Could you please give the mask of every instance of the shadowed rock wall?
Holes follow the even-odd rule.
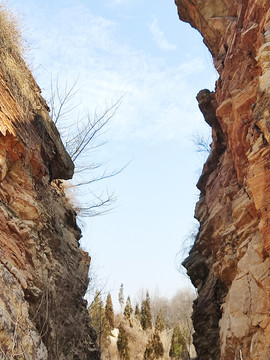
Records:
[[[4,41],[2,32],[0,44],[0,162],[0,359],[7,359],[51,360],[66,359],[100,359],[95,346],[95,334],[91,327],[85,301],[83,300],[88,284],[89,255],[79,248],[80,230],[77,226],[75,213],[65,197],[60,179],[70,179],[73,174],[73,164],[63,146],[58,132],[48,115],[48,108],[40,93],[39,89],[16,49],[11,47],[3,48]]]
[[[195,330],[194,340],[199,360],[268,360],[270,355],[270,165],[270,0],[176,0],[180,19],[187,22],[200,31],[208,48],[212,54],[215,66],[220,76],[214,94],[204,89],[197,96],[198,103],[207,123],[212,127],[213,137],[212,149],[198,184],[201,194],[196,207],[195,216],[200,222],[200,228],[194,246],[184,264],[187,269],[193,283],[198,289],[198,298],[195,303],[193,318]]]

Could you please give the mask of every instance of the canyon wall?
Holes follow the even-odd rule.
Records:
[[[199,232],[189,256],[184,262],[191,280],[198,290],[198,297],[194,304],[193,320],[195,329],[194,340],[199,360],[270,360],[270,163],[270,0],[176,0],[180,19],[189,23],[201,33],[213,57],[214,64],[219,74],[215,91],[201,90],[197,97],[198,103],[206,121],[212,128],[213,140],[211,151],[197,186],[201,192],[199,201],[196,206],[195,215],[200,224]]]
[[[80,230],[76,223],[76,214],[65,196],[61,179],[70,179],[73,174],[74,166],[63,146],[57,129],[49,117],[48,108],[40,94],[40,90],[21,57],[16,31],[1,8],[0,19],[0,193],[0,359],[56,360],[60,359],[100,359],[95,346],[95,334],[91,327],[84,296],[88,285],[88,272],[90,261],[89,255],[79,248]]]

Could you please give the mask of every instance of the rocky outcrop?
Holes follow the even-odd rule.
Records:
[[[213,141],[211,151],[198,184],[201,194],[196,207],[195,216],[200,223],[200,228],[193,248],[184,263],[193,283],[198,289],[198,298],[195,303],[193,318],[195,330],[194,339],[199,360],[242,360],[268,360],[270,355],[270,177],[270,7],[269,0],[176,0],[180,18],[200,31],[208,48],[212,54],[215,66],[220,76],[216,84],[215,94],[203,89],[197,98],[202,112],[208,124],[212,127]]]
[[[88,284],[88,270],[90,263],[89,255],[79,248],[80,230],[77,225],[75,213],[65,196],[61,179],[68,179],[72,177],[74,166],[63,146],[58,132],[48,114],[48,107],[41,96],[40,91],[20,55],[17,48],[8,37],[7,30],[12,30],[11,25],[4,23],[1,11],[0,59],[0,201],[0,359],[7,359],[51,360],[62,359],[100,359],[95,346],[95,334],[91,327],[84,297]]]

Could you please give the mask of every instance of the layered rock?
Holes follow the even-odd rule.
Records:
[[[62,359],[100,359],[95,346],[95,334],[91,327],[84,297],[88,284],[88,271],[90,263],[89,255],[79,248],[80,230],[77,226],[75,213],[64,194],[61,179],[72,178],[74,166],[63,146],[58,132],[48,115],[48,108],[40,93],[39,89],[21,57],[12,39],[6,38],[5,27],[1,19],[0,50],[0,175],[0,359],[7,359],[51,360]]]
[[[207,90],[200,91],[197,98],[200,108],[208,124],[212,127],[213,137],[212,149],[198,184],[201,194],[196,207],[195,217],[200,221],[200,228],[193,248],[184,263],[194,284],[198,289],[198,298],[195,303],[193,318],[195,330],[194,340],[199,360],[237,360],[268,360],[270,355],[270,175],[270,7],[269,0],[176,0],[180,18],[199,30],[213,57],[214,64],[220,76],[216,84],[216,90],[213,94]]]

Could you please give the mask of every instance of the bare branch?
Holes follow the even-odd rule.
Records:
[[[193,143],[195,144],[195,148],[197,152],[204,152],[209,154],[211,150],[211,139],[208,137],[210,136],[206,137],[204,136],[199,134],[195,134],[192,139]]]
[[[121,173],[129,164],[127,164],[120,169],[109,171],[107,168],[102,172],[97,175],[96,170],[106,165],[102,162],[91,162],[89,159],[94,150],[106,144],[106,140],[102,139],[106,131],[106,128],[118,109],[123,100],[123,96],[99,114],[92,116],[86,110],[83,118],[79,113],[75,122],[65,121],[64,127],[60,126],[67,115],[71,113],[77,106],[73,106],[71,101],[77,92],[75,88],[79,79],[78,78],[69,89],[67,82],[62,94],[59,83],[59,78],[57,77],[55,90],[51,84],[51,98],[50,102],[51,108],[51,116],[54,122],[58,127],[68,152],[75,165],[75,182],[65,187],[67,188],[81,188],[84,186],[91,186],[103,180],[111,178]],[[93,198],[92,202],[78,207],[77,211],[80,216],[93,216],[102,215],[109,212],[111,203],[116,200],[114,195],[107,192],[106,197],[102,194],[98,196],[90,191],[88,193],[92,194]]]
[[[84,204],[80,205],[78,210],[78,214],[82,217],[93,217],[97,216],[104,215],[112,211],[112,203],[116,201],[116,198],[113,192],[111,194],[107,192],[105,197],[103,196],[103,192],[102,194],[98,196],[94,194],[91,194],[94,196],[94,200],[89,204],[84,205]]]
[[[88,122],[82,131],[78,134],[77,138],[74,139],[78,141],[76,147],[70,155],[74,163],[78,158],[85,150],[90,143],[96,138],[104,127],[112,118],[115,114],[121,103],[122,99],[121,97],[118,101],[109,108],[98,118],[93,121],[88,113],[87,116]],[[81,139],[80,138],[81,134],[84,134]]]
[[[66,81],[64,93],[61,93],[60,89],[59,80],[59,76],[57,76],[56,82],[56,86],[55,90],[53,86],[53,82],[51,79],[51,97],[49,101],[49,102],[51,109],[51,118],[56,125],[58,121],[66,115],[68,114],[75,109],[78,105],[71,107],[67,107],[70,102],[77,92],[75,89],[79,79],[79,76],[72,85],[68,88],[68,84]],[[58,102],[58,105],[56,105],[56,98]]]
[[[114,170],[113,172],[109,173],[105,170],[102,175],[95,177],[89,180],[83,181],[79,183],[75,183],[73,186],[77,187],[87,185],[93,184],[93,183],[113,177],[121,173],[130,163],[130,162],[128,163],[120,169],[118,170]],[[88,168],[87,170],[89,170]]]

